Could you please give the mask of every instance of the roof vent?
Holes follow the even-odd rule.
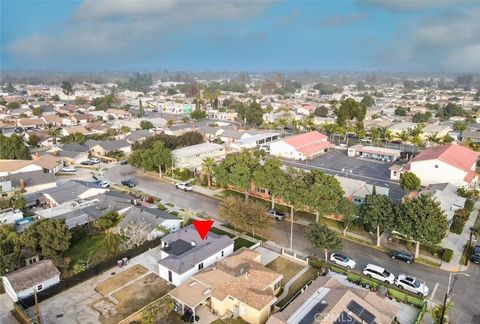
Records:
[[[192,247],[196,246],[196,242],[192,240],[191,242],[191,246],[194,246]]]

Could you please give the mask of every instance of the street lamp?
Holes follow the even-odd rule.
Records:
[[[453,275],[463,275],[467,277],[470,277],[470,275],[466,273],[464,273],[456,272],[458,273],[450,272],[449,277],[448,285],[443,304],[442,313],[440,321],[440,324],[443,324],[444,322],[445,310],[448,302],[450,298],[451,286],[451,280]]]

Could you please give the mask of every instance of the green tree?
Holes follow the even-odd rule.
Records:
[[[57,127],[51,127],[48,129],[48,133],[53,139],[53,143],[55,146],[57,142],[57,138],[61,133],[60,129]]]
[[[122,217],[115,211],[109,211],[94,221],[94,226],[98,231],[105,232],[109,229],[115,226],[121,221]]]
[[[203,173],[207,176],[208,188],[211,188],[211,179],[213,171],[215,164],[215,160],[211,157],[207,157],[203,159],[201,168]]]
[[[164,143],[160,141],[156,141],[151,149],[145,149],[141,154],[142,167],[147,171],[154,171],[158,170],[161,178],[164,172],[168,168],[172,166],[172,157],[171,150],[165,147]]]
[[[404,143],[410,142],[411,138],[409,134],[405,131],[402,131],[402,132],[398,134],[398,138]]]
[[[400,175],[400,185],[402,189],[408,192],[416,191],[420,188],[421,184],[421,180],[412,172],[405,172]]]
[[[279,180],[283,178],[284,176],[282,168],[282,164],[280,159],[276,157],[269,157],[265,162],[265,163],[255,170],[253,175],[253,179],[256,187],[266,189],[270,192],[271,198],[271,203],[272,209],[275,208],[275,198],[277,193],[277,189],[279,184]]]
[[[14,225],[6,224],[0,226],[0,275],[3,275],[9,272],[16,270],[24,265],[24,259],[21,255],[21,242],[19,236],[16,231]]]
[[[314,115],[318,117],[327,117],[329,112],[327,107],[323,106],[319,106],[321,107],[316,107],[315,112],[314,110]]]
[[[62,81],[61,87],[65,95],[69,96],[74,94],[74,90],[72,84],[70,82],[66,81]]]
[[[0,134],[0,159],[9,159],[26,160],[30,159],[29,149],[25,144],[20,136],[14,134],[9,137]]]
[[[438,133],[433,133],[435,134],[430,134],[427,138],[428,142],[430,142],[434,143],[434,147],[437,143],[438,145],[442,140],[443,139],[438,136]]]
[[[11,111],[12,110],[17,109],[21,107],[21,103],[17,101],[12,101],[8,103],[7,102],[6,108],[7,106],[7,109]]]
[[[388,196],[374,194],[376,195],[368,195],[360,208],[360,218],[365,227],[369,230],[375,230],[377,240],[376,245],[380,247],[380,233],[386,230],[389,231],[393,229],[395,224],[395,206]]]
[[[36,107],[32,109],[32,113],[33,115],[38,117],[42,115],[42,109],[40,107]]]
[[[109,256],[113,256],[117,254],[118,254],[120,244],[121,240],[121,236],[120,235],[109,232],[107,232],[104,239],[104,243],[107,250]]]
[[[122,126],[119,131],[120,131],[121,134],[125,134],[129,133],[131,129],[127,126]]]
[[[325,255],[325,261],[328,262],[328,250],[334,249],[338,249],[342,248],[342,241],[338,234],[323,224],[315,223],[310,223],[305,231],[305,237],[310,243],[314,248],[324,251]]]
[[[60,101],[60,97],[56,94],[52,96],[51,99],[52,101],[59,102]]]
[[[260,166],[259,158],[249,150],[243,150],[243,151],[227,155],[225,159],[216,167],[214,169],[214,174],[216,178],[216,182],[221,186],[226,187],[231,185],[245,193],[245,199],[248,200],[249,195],[254,179],[254,172]]]
[[[72,235],[67,226],[64,219],[56,218],[52,218],[48,219],[42,219],[34,223],[25,230],[22,234],[22,241],[25,246],[31,249],[31,251],[39,251],[44,258],[51,258],[57,261],[63,256],[70,246],[70,242]]]
[[[271,225],[272,218],[267,215],[267,208],[263,205],[259,203],[250,201],[242,201],[241,204],[240,212],[243,216],[243,221],[245,228],[252,232],[253,236],[255,236],[255,232],[264,229],[269,228],[270,223]]]
[[[441,242],[445,236],[448,228],[448,223],[447,218],[439,202],[427,194],[412,198],[406,198],[399,208],[397,220],[397,231],[416,241],[415,257],[418,257],[420,244],[431,245],[437,244]]]
[[[442,139],[442,143],[444,144],[448,144],[452,143],[455,139],[451,136],[447,134],[448,135],[445,135]]]
[[[235,228],[235,229],[243,227],[244,223],[244,219],[240,212],[241,208],[241,201],[233,197],[227,197],[220,203],[218,211],[219,216],[227,223]]]
[[[345,236],[348,229],[349,228],[353,225],[354,225],[357,220],[358,216],[358,208],[351,201],[344,197],[343,197],[341,201],[338,203],[337,212],[338,214],[342,215],[343,235],[344,236]]]
[[[207,116],[207,115],[206,111],[199,109],[195,109],[195,110],[191,112],[190,117],[193,119],[198,120],[202,120],[206,118]]]
[[[407,114],[407,109],[404,107],[400,107],[400,106],[395,109],[394,114],[398,116],[406,116]]]
[[[76,103],[74,104],[79,106],[84,105],[88,103],[87,99],[83,97],[76,97],[74,101]]]
[[[367,94],[368,95],[365,95],[361,101],[361,103],[367,107],[370,107],[374,105],[375,104],[375,100],[372,96]]]
[[[140,127],[143,129],[148,130],[153,128],[154,127],[152,123],[151,122],[146,120],[142,120],[140,123]]]
[[[139,101],[139,112],[138,116],[139,118],[143,118],[144,116],[144,110],[141,98]]]
[[[466,127],[466,123],[463,121],[455,121],[453,125],[453,129],[458,132],[463,133],[461,132],[465,131]]]

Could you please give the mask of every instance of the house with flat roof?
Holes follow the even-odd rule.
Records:
[[[235,142],[231,143],[230,148],[238,150],[255,148],[264,147],[268,147],[270,143],[279,139],[280,137],[280,133],[272,132],[266,132],[264,133],[256,134],[252,136],[247,136]]]
[[[401,123],[396,123],[389,126],[388,129],[390,130],[392,135],[397,136],[401,133],[404,132],[408,133],[414,130],[417,125],[416,123],[408,122],[399,122]]]
[[[364,158],[384,161],[393,162],[400,158],[401,152],[400,150],[391,149],[380,147],[370,146],[366,146],[359,144],[349,147],[347,152],[348,156],[353,157],[359,156]]]
[[[446,216],[449,223],[453,220],[453,217],[456,211],[461,209],[465,207],[466,198],[462,197],[458,195],[456,186],[448,183],[439,183],[437,184],[432,184],[423,189],[419,193],[419,195],[428,194],[432,195],[433,198],[440,203],[440,207],[444,210]]]
[[[41,291],[57,284],[60,282],[60,272],[51,260],[43,260],[31,264],[15,271],[9,273],[2,277],[3,286],[7,295],[10,297],[13,303],[31,296],[36,292]]]
[[[223,318],[240,318],[248,323],[257,324],[264,324],[270,315],[277,298],[276,296],[280,289],[280,285],[283,275],[265,267],[260,261],[261,254],[250,249],[242,248],[233,254],[200,272],[168,293],[175,301],[178,312],[182,314],[187,310],[195,314],[196,308],[202,305],[206,305],[214,313]]]
[[[210,232],[206,238],[202,240],[193,225],[189,225],[176,232],[169,234],[162,238],[162,247],[159,264],[159,276],[177,286],[181,285],[186,280],[196,273],[233,253],[234,241],[229,237],[225,235],[220,235]]]
[[[270,146],[270,155],[296,160],[304,160],[313,158],[326,152],[334,146],[329,141],[327,136],[317,131],[311,131],[303,134],[287,137],[271,143]]]
[[[201,167],[203,159],[207,157],[211,157],[215,160],[220,160],[226,157],[225,147],[222,145],[214,143],[203,143],[195,145],[189,146],[173,150],[172,154],[174,161],[173,166],[176,168],[185,168],[189,169],[194,170]]]
[[[348,323],[353,324],[366,323],[389,324],[393,323],[400,312],[400,308],[386,298],[368,290],[346,286],[341,283],[335,278],[326,276],[320,276],[309,285],[302,294],[297,297],[285,308],[274,314],[268,319],[267,324],[309,324],[316,323],[327,324]]]

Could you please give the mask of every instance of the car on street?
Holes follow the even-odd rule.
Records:
[[[363,271],[363,274],[367,276],[378,280],[389,284],[394,284],[396,279],[394,275],[390,272],[382,267],[371,264],[367,264]]]
[[[126,179],[121,181],[121,184],[130,188],[132,188],[136,186],[136,181],[133,179]]]
[[[63,167],[60,171],[60,172],[67,173],[74,173],[78,170],[75,168],[70,166],[68,167]]]
[[[428,287],[426,285],[416,278],[405,274],[399,274],[395,281],[395,285],[401,289],[403,289],[412,293],[425,297],[428,295],[429,291]]]
[[[110,185],[108,182],[102,180],[98,180],[94,182],[99,186],[103,188],[107,188],[111,186]]]
[[[193,189],[193,187],[191,183],[189,182],[181,182],[176,184],[176,188],[181,190],[188,191],[192,191]]]
[[[285,213],[279,211],[275,209],[272,209],[268,210],[268,215],[273,218],[274,218],[278,221],[282,221],[285,220],[286,216]]]
[[[345,255],[340,253],[332,253],[330,256],[330,261],[335,264],[340,265],[349,269],[351,269],[355,268],[356,264],[356,262]]]
[[[474,249],[470,258],[470,261],[474,263],[480,264],[480,244],[478,244]]]
[[[123,160],[118,163],[121,165],[127,165],[128,164],[128,160]]]
[[[97,164],[101,162],[99,158],[93,158],[89,159],[93,164]]]
[[[88,160],[84,161],[83,161],[79,164],[89,166],[94,165],[94,163],[92,161]]]
[[[389,253],[389,254],[392,259],[397,259],[405,262],[408,264],[415,262],[414,261],[414,257],[411,253],[404,251],[393,251]]]

